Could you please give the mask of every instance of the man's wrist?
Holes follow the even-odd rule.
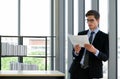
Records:
[[[75,51],[74,54],[77,56],[80,54]]]
[[[96,51],[95,56],[98,56],[99,52],[99,50],[97,48]]]

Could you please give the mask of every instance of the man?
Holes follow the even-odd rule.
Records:
[[[87,21],[89,28],[89,29],[78,33],[78,35],[88,35],[89,39],[92,38],[92,40],[90,44],[85,44],[84,47],[82,47],[79,45],[75,45],[72,52],[73,56],[73,61],[69,70],[70,74],[70,78],[73,79],[99,79],[103,77],[103,70],[102,65],[103,67],[102,61],[107,61],[109,57],[109,45],[108,34],[104,33],[105,32],[100,31],[98,25],[99,25],[100,15],[96,10],[89,10],[86,14]],[[85,61],[86,59],[88,63],[86,67],[85,66]],[[87,56],[89,57],[86,57]]]

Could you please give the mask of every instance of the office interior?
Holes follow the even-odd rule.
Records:
[[[36,65],[40,65],[32,69],[43,71],[57,70],[65,74],[65,79],[69,79],[69,75],[70,76],[68,71],[70,66],[72,62],[72,45],[69,39],[68,38],[68,34],[77,35],[78,32],[83,30],[88,29],[85,18],[85,14],[88,10],[92,9],[96,10],[100,12],[100,22],[99,26],[100,30],[101,30],[109,34],[109,59],[107,62],[103,62],[103,69],[104,78],[101,79],[119,79],[120,77],[120,31],[119,33],[120,25],[120,14],[120,1],[118,0],[0,0],[0,31],[0,37],[1,45],[3,41],[4,42],[5,42],[16,45],[25,45],[27,46],[26,50],[25,55],[17,53],[8,55],[0,53],[1,68],[1,72],[3,70],[10,70],[14,69],[23,70],[25,69],[17,68],[11,68],[10,65],[13,62],[17,62],[22,64],[30,64],[30,67],[32,64]],[[35,54],[34,50],[38,51],[39,49],[42,53],[42,54],[38,52],[36,53]],[[28,51],[30,51],[34,52],[33,53],[28,55]],[[28,48],[31,48],[31,50],[28,50]],[[3,64],[8,63],[5,65]]]

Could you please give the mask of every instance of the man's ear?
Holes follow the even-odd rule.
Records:
[[[97,19],[97,20],[99,24],[100,19],[101,18]]]

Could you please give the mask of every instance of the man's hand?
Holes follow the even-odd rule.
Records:
[[[85,44],[84,46],[86,49],[94,54],[96,54],[97,50],[92,44]]]
[[[82,48],[78,45],[75,45],[74,48],[75,52],[78,54],[81,49]]]

